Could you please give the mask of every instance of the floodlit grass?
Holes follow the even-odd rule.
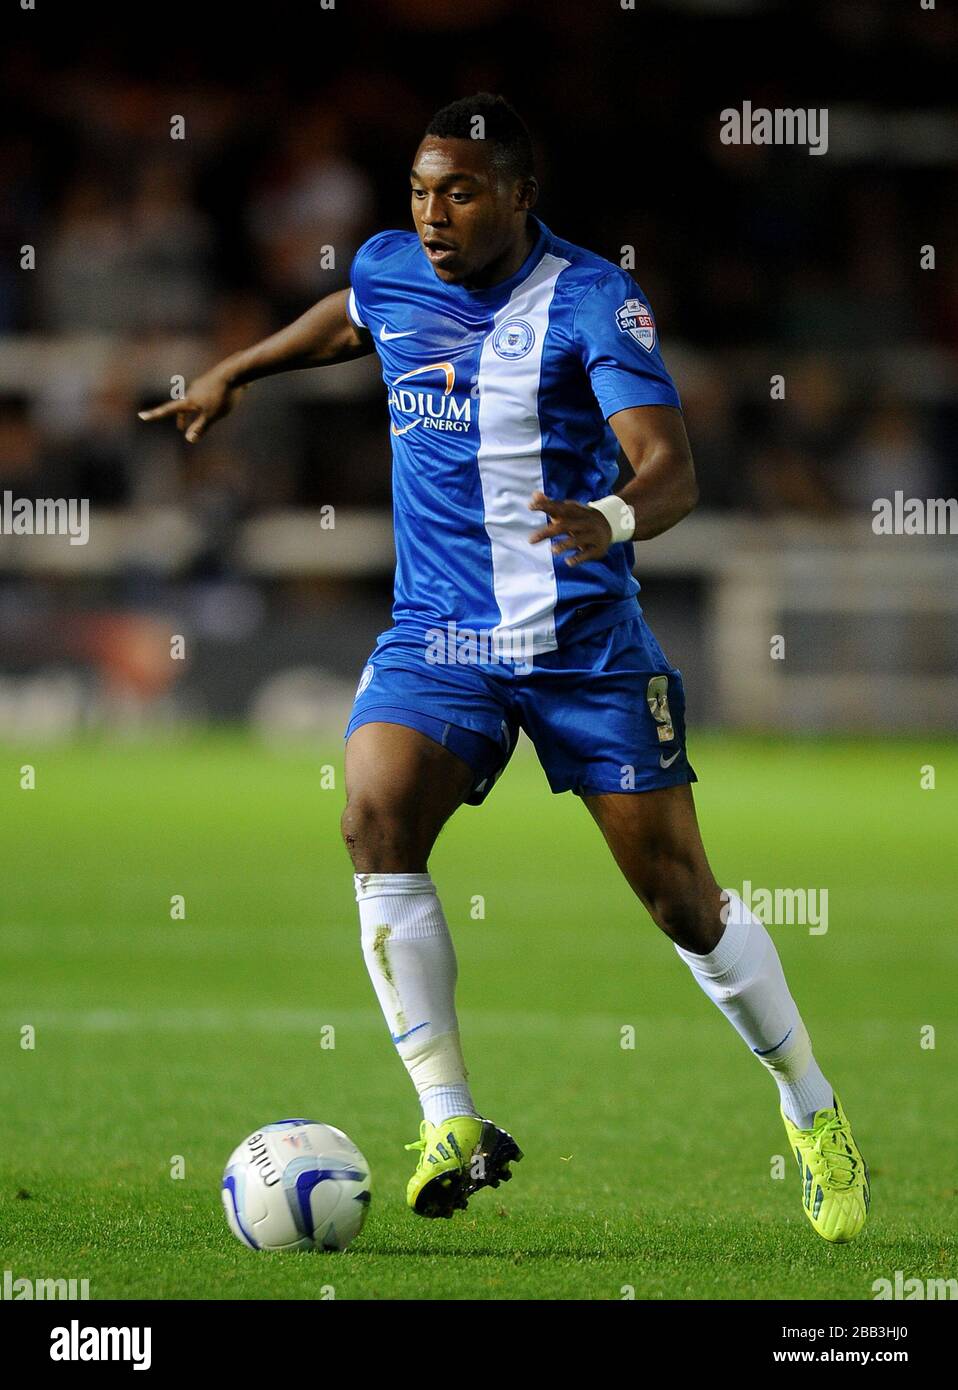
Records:
[[[431,864],[456,941],[460,967],[459,1009],[473,1089],[481,1109],[514,1134],[526,1153],[511,1184],[481,1194],[451,1222],[425,1222],[406,1211],[403,1190],[415,1159],[401,1147],[419,1131],[414,1093],[387,1035],[363,966],[349,864],[338,838],[342,747],[266,749],[239,733],[147,746],[104,743],[0,749],[0,819],[4,827],[0,935],[3,1136],[0,1152],[0,1266],[23,1278],[89,1278],[92,1298],[318,1298],[331,1285],[337,1298],[619,1299],[628,1285],[638,1298],[870,1298],[875,1278],[956,1276],[954,1172],[956,811],[954,744],[701,737],[693,742],[700,819],[717,877],[730,886],[828,888],[828,933],[793,925],[771,928],[824,1069],[840,1092],[873,1173],[873,1216],[862,1239],[833,1248],[816,1238],[800,1209],[798,1174],[786,1150],[774,1086],[629,893],[585,811],[572,796],[552,797],[530,750],[521,751],[483,809],[463,808],[444,833]],[[373,1166],[373,1201],[364,1233],[344,1255],[258,1255],[233,1240],[223,1219],[218,1180],[229,1152],[250,1130],[284,1115],[304,1115],[345,1128]],[[936,764],[938,790],[920,790],[919,768]],[[19,768],[36,765],[37,790],[20,790]],[[321,764],[337,766],[337,789],[321,790]],[[184,895],[186,920],[170,918],[172,895]],[[34,1050],[20,1046],[25,1025],[37,1030]],[[926,1025],[937,1029],[934,1049],[919,1045]],[[169,1176],[175,1155],[185,1160],[184,1180]],[[621,1047],[625,1026],[635,1028],[635,1048]],[[335,1047],[322,1046],[324,1025],[335,1027]]]

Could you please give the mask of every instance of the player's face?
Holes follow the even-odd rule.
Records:
[[[525,213],[535,199],[535,182],[507,179],[489,159],[482,140],[426,138],[418,149],[411,174],[411,200],[414,223],[426,255],[439,279],[448,284],[479,280],[498,264],[508,259],[525,237]]]

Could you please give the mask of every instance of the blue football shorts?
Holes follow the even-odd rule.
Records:
[[[394,629],[382,634],[363,671],[345,737],[367,722],[387,722],[413,727],[447,748],[474,769],[474,784],[466,801],[477,805],[484,800],[511,757],[521,728],[529,735],[553,793],[642,792],[697,781],[685,750],[685,697],[681,672],[671,667],[636,604],[636,616],[523,663],[504,661],[429,661],[425,642]]]

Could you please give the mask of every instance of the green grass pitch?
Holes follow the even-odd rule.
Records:
[[[4,869],[0,891],[0,1105],[0,1268],[26,1278],[89,1278],[91,1298],[315,1298],[331,1286],[336,1298],[557,1299],[666,1299],[870,1298],[875,1278],[956,1277],[954,1152],[956,1093],[954,987],[958,757],[949,743],[700,737],[693,743],[699,813],[716,876],[725,884],[828,888],[828,933],[793,925],[771,929],[824,1069],[841,1093],[873,1173],[872,1221],[851,1247],[827,1247],[807,1225],[771,1082],[633,899],[582,806],[572,796],[552,797],[530,750],[523,747],[484,808],[463,808],[442,836],[431,864],[457,944],[464,1046],[479,1107],[515,1134],[526,1155],[511,1184],[481,1194],[451,1222],[424,1222],[403,1205],[419,1118],[413,1090],[387,1036],[360,955],[350,867],[338,838],[342,747],[267,749],[236,732],[148,746],[102,742],[0,749],[0,800]],[[374,1197],[364,1233],[346,1254],[257,1255],[228,1234],[218,1188],[228,1152],[262,1122],[303,1114],[345,1128],[371,1161]],[[36,766],[36,790],[20,789],[20,766]],[[186,920],[170,920],[171,895],[185,896]],[[934,764],[937,789],[920,789],[922,765]],[[336,768],[336,789],[321,788],[322,764]],[[21,1046],[25,1025],[36,1029],[35,1048]],[[926,1025],[936,1029],[934,1048],[920,1045]],[[635,1028],[635,1048],[621,1047],[625,1027]],[[186,1177],[169,1176],[179,1154]]]

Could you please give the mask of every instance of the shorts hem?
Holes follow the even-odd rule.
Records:
[[[366,723],[377,722],[400,724],[422,732],[415,720],[419,718],[435,719],[446,725],[451,725],[488,739],[498,745],[501,721],[492,726],[492,721],[480,727],[476,722],[469,722],[469,716],[450,718],[444,713],[438,714],[426,709],[387,705],[368,706],[351,716],[344,735],[346,739],[357,729]]]
[[[628,795],[666,789],[670,787],[695,783],[699,780],[693,769],[689,768],[678,775],[647,781],[640,785],[624,788],[617,782],[604,785],[593,783],[586,784],[570,782],[566,785],[556,787],[550,782],[551,790],[558,795],[568,790],[579,796],[603,795],[611,793]]]

